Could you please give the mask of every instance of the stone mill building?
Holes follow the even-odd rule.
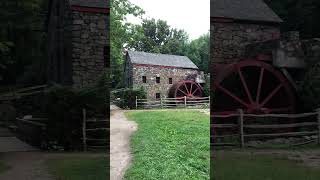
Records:
[[[108,0],[49,0],[48,35],[48,81],[66,85],[70,85],[76,88],[79,88],[93,84],[109,66],[109,4]]]
[[[197,82],[198,84],[204,83],[203,78],[203,73],[199,69],[188,57],[184,56],[161,54],[148,53],[144,52],[129,51],[126,53],[125,72],[125,78],[124,78],[126,87],[130,87],[137,88],[143,87],[147,93],[147,99],[156,99],[162,97],[168,97],[169,91],[171,87],[175,84],[179,82],[188,80]]]

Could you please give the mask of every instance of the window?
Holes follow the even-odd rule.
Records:
[[[160,99],[160,93],[156,93],[156,99]]]
[[[142,82],[145,83],[147,82],[146,76],[142,76]]]
[[[107,68],[111,67],[110,66],[110,47],[108,46],[104,46],[103,52],[104,66]]]
[[[172,84],[173,82],[172,78],[169,78],[169,84]]]
[[[160,77],[156,77],[156,83],[160,83]]]

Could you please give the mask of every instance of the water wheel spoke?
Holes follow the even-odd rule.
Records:
[[[199,90],[200,90],[198,86],[196,89],[192,94],[193,95]]]
[[[187,92],[187,94],[191,94],[190,93],[187,87],[186,83],[184,83],[184,86]]]
[[[257,91],[256,99],[256,103],[259,103],[260,99],[261,90],[263,81],[264,72],[264,68],[262,68],[260,72],[259,81]]]
[[[177,89],[184,94],[185,96],[189,95],[183,91],[179,88]]]
[[[192,92],[193,88],[193,84],[191,84],[190,92],[193,96],[193,90]]]
[[[242,84],[245,89],[245,90],[250,102],[253,103],[253,101],[252,96],[248,88],[247,83],[244,78],[242,72],[240,68],[238,68],[238,73],[240,77]]]
[[[262,107],[271,100],[274,95],[280,90],[283,85],[282,83],[276,87],[267,97],[268,98],[264,98],[266,99],[262,102],[261,107]]]
[[[239,102],[241,104],[247,107],[248,107],[250,106],[238,97],[228,90],[222,87],[221,85],[217,84],[216,85],[217,89],[218,88],[226,94],[231,97],[235,100]]]

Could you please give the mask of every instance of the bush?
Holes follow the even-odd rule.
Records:
[[[87,117],[104,117],[104,118],[108,117],[108,106],[107,101],[108,99],[107,94],[108,90],[107,81],[107,77],[105,74],[96,85],[91,87],[80,89],[74,89],[70,87],[66,87],[57,85],[52,86],[45,94],[46,109],[46,113],[48,117],[48,126],[47,143],[52,142],[57,146],[62,146],[66,150],[71,150],[78,149],[82,147],[82,143],[81,139],[82,135],[82,110],[84,107],[87,111]]]
[[[130,109],[134,109],[136,105],[135,103],[136,99],[136,97],[139,99],[144,99],[146,98],[146,94],[145,90],[141,87],[142,88],[136,89],[129,88],[120,90],[116,90],[111,93],[111,97],[116,104],[120,107],[125,109],[129,108]]]

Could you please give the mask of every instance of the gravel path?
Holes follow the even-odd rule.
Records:
[[[124,111],[113,105],[109,108],[111,109],[111,114],[110,125],[111,129],[110,134],[110,148],[111,146],[110,153],[110,180],[121,180],[123,177],[127,168],[129,167],[130,162],[132,158],[130,151],[130,137],[137,129],[137,124],[132,121],[128,121],[124,114]]]

